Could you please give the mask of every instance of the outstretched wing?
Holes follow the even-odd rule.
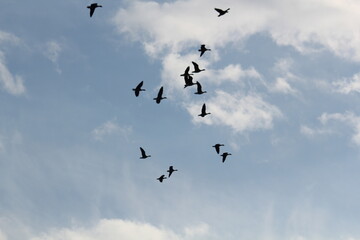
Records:
[[[201,84],[197,81],[196,83],[197,85],[197,91],[198,93],[202,92],[202,88]]]
[[[88,8],[90,8],[90,17],[92,17],[94,13],[95,9],[96,8],[92,5]]]
[[[140,149],[142,157],[146,157],[146,155],[145,151],[141,146]]]
[[[220,150],[220,145],[216,144],[215,147],[217,154],[219,154]]]
[[[158,98],[159,100],[162,96],[163,92],[163,87],[161,87],[158,93],[157,99]]]
[[[223,10],[218,8],[214,8],[219,14],[223,13]]]
[[[205,114],[206,112],[206,107],[205,102],[202,107],[202,111],[201,109],[202,114]]]

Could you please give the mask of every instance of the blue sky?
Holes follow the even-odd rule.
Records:
[[[360,108],[358,104],[360,88],[359,3],[351,0],[259,1],[236,0],[116,1],[98,1],[104,8],[98,8],[91,19],[87,7],[92,1],[39,1],[33,2],[3,0],[0,12],[0,240],[91,240],[134,239],[207,240],[228,239],[353,240],[360,239],[359,222],[360,196],[358,185],[360,133]],[[194,96],[195,87],[183,88],[184,82],[180,75],[195,60],[205,71],[194,76],[208,93]],[[211,146],[216,143],[225,143],[222,151],[232,152],[224,164]],[[156,180],[171,164],[179,171],[161,184]],[[168,98],[158,105],[153,100],[160,86],[164,86],[164,95]],[[131,90],[142,80],[146,90],[137,99]],[[200,58],[197,49],[203,43],[213,50]],[[213,7],[230,8],[229,13],[219,18]],[[204,102],[211,115],[204,118],[197,117]],[[140,145],[153,157],[140,161]]]

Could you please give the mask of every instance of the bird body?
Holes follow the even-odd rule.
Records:
[[[205,44],[202,44],[199,50],[197,51],[200,51],[200,57],[207,51],[211,51],[211,49],[207,49],[205,46]]]
[[[168,99],[166,97],[162,97],[163,93],[163,87],[161,87],[156,98],[152,99],[155,100],[158,105],[160,103],[162,99]]]
[[[131,89],[135,92],[135,96],[138,97],[140,92],[141,91],[145,91],[145,89],[141,89],[141,88],[143,85],[143,81],[142,81],[135,87],[137,88]]]
[[[145,159],[149,157],[151,157],[151,155],[146,155],[146,154],[145,150],[141,147],[140,146],[141,155],[140,159]]]
[[[190,75],[185,75],[184,77],[185,83],[184,88],[186,88],[186,87],[195,85],[196,83],[193,82],[193,77]]]
[[[202,71],[205,71],[205,69],[200,69],[198,64],[197,63],[192,61],[193,67],[194,65],[194,69],[193,73],[198,73]]]
[[[222,162],[224,163],[225,162],[226,158],[228,155],[233,155],[231,153],[225,152],[221,155],[222,157]]]
[[[218,8],[213,8],[219,13],[218,17],[219,17],[227,13],[229,13],[227,12],[231,9],[229,7],[227,10],[223,10]]]
[[[202,95],[200,94],[207,93],[206,91],[202,91],[202,87],[200,83],[198,81],[196,82],[197,88],[197,92],[193,93],[195,94]]]
[[[163,182],[164,179],[168,179],[164,176],[166,175],[162,175],[158,178],[156,179],[159,180],[161,182]]]
[[[170,166],[168,170],[166,171],[170,174],[168,174],[169,179],[170,177],[174,171],[178,171],[178,170],[173,168],[173,166]]]
[[[214,147],[218,155],[220,152],[220,147],[225,145],[223,144],[216,144],[213,146],[211,147]]]
[[[96,8],[101,7],[103,6],[101,5],[96,4],[98,3],[93,3],[90,5],[86,7],[90,9],[90,17],[92,17]]]
[[[206,113],[206,107],[205,103],[204,103],[201,110],[201,114],[197,115],[203,117],[204,117],[209,114],[212,114],[210,113]]]

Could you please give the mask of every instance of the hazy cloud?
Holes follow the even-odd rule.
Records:
[[[46,43],[46,47],[44,53],[44,55],[55,65],[57,73],[61,73],[61,71],[58,64],[58,59],[60,54],[62,50],[61,44],[56,41],[53,40]]]
[[[124,126],[122,127],[118,125],[115,121],[108,121],[96,128],[92,131],[92,134],[95,140],[102,141],[104,137],[112,135],[121,135],[125,137],[126,137],[132,132],[132,128],[128,126]]]
[[[358,73],[349,78],[345,78],[341,80],[334,82],[333,81],[333,86],[336,88],[335,91],[345,94],[348,94],[352,92],[360,92],[360,73]]]

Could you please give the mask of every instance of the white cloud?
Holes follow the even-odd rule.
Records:
[[[348,94],[352,92],[360,92],[360,73],[357,73],[350,78],[346,78],[335,82],[332,85],[336,87],[335,91],[345,94]]]
[[[0,31],[0,43],[11,42],[9,43],[18,44],[20,41],[20,39],[14,35],[13,34],[2,31]]]
[[[358,27],[360,6],[359,2],[352,0],[343,1],[331,0],[306,0],[300,1],[294,0],[284,1],[280,0],[260,1],[221,1],[221,7],[231,7],[230,12],[219,19],[212,6],[219,6],[219,2],[214,0],[196,0],[190,1],[178,0],[170,3],[161,4],[151,1],[146,2],[136,1],[131,1],[127,9],[120,9],[113,20],[119,32],[128,34],[133,40],[142,42],[149,55],[157,56],[165,51],[180,52],[187,49],[189,45],[200,43],[206,43],[216,48],[223,47],[230,43],[240,43],[253,33],[268,32],[275,42],[281,45],[289,45],[301,52],[306,53],[326,49],[341,57],[360,62],[360,47],[358,43],[360,38],[360,31]]]
[[[17,75],[13,75],[9,70],[6,65],[5,57],[4,53],[0,51],[0,82],[4,89],[9,93],[15,95],[20,95],[26,92],[22,77]]]
[[[102,219],[98,224],[90,228],[57,229],[30,239],[31,240],[113,240],[117,239],[132,240],[185,240],[206,239],[208,236],[208,226],[203,224],[193,227],[185,229],[185,234],[177,234],[171,230],[154,226],[146,223],[135,222],[131,221],[126,221],[118,219]]]
[[[121,135],[125,137],[125,138],[132,132],[132,128],[128,126],[121,127],[114,121],[108,121],[96,128],[92,131],[92,134],[95,140],[102,141],[105,136],[116,135]]]
[[[61,73],[61,71],[58,65],[58,59],[62,49],[61,44],[56,41],[53,40],[46,43],[46,47],[44,53],[44,55],[55,65],[57,73]]]
[[[274,119],[282,117],[282,113],[277,107],[266,102],[260,96],[255,94],[243,96],[241,93],[234,94],[230,94],[223,91],[216,91],[215,97],[210,98],[206,103],[207,111],[212,114],[202,118],[198,116],[201,109],[202,103],[192,103],[187,106],[188,111],[193,117],[193,121],[197,123],[204,123],[210,125],[225,125],[231,127],[237,132],[242,132],[251,130],[270,129],[272,128]]]
[[[1,228],[0,231],[0,240],[7,240],[7,238],[5,234],[1,231]]]
[[[323,128],[310,128],[309,126],[303,125],[300,128],[300,132],[304,135],[308,137],[312,137],[320,135],[331,134],[334,132],[329,129]]]

